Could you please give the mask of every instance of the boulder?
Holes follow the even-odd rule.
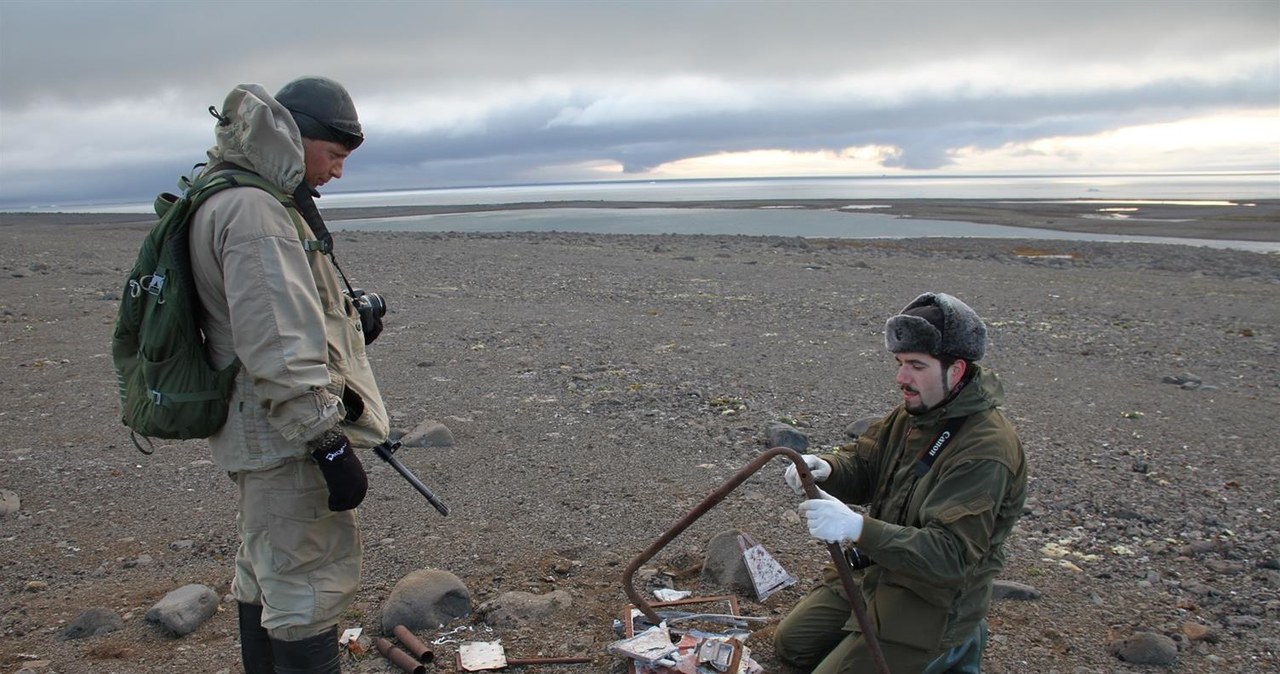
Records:
[[[391,634],[396,625],[402,625],[411,631],[426,631],[438,629],[453,620],[471,614],[471,599],[469,591],[459,578],[450,572],[438,569],[422,569],[410,573],[396,583],[382,609],[383,634]]]
[[[169,592],[145,614],[145,621],[156,624],[177,636],[183,636],[192,632],[215,614],[218,602],[217,594],[209,587],[199,584],[190,584]]]

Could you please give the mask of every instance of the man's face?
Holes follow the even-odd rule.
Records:
[[[951,384],[958,380],[958,368],[963,373],[963,361],[956,361],[949,370],[943,368],[940,360],[928,354],[917,352],[902,352],[894,355],[898,365],[895,382],[902,392],[906,410],[912,414],[924,414],[946,399],[950,392]]]
[[[341,178],[344,160],[350,153],[343,144],[335,142],[303,138],[305,170],[304,179],[307,185],[314,189],[323,185],[332,179]]]

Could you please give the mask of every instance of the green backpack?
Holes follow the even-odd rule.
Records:
[[[184,194],[161,193],[154,202],[159,220],[145,239],[123,289],[112,340],[112,352],[124,425],[130,429],[134,444],[145,454],[150,454],[136,438],[188,439],[209,437],[225,423],[235,378],[241,365],[238,359],[219,371],[208,362],[204,335],[198,323],[199,306],[188,246],[188,233],[191,217],[208,197],[230,187],[251,186],[266,190],[288,208],[293,208],[293,199],[256,174],[241,170],[229,169],[210,172],[193,180],[184,176],[178,182]]]

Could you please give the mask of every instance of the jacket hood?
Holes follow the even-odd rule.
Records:
[[[215,126],[216,144],[207,151],[210,166],[223,161],[231,162],[252,170],[288,194],[292,194],[303,179],[305,172],[305,162],[300,132],[290,112],[279,103],[259,84],[242,84],[237,86],[226,96],[221,111],[222,117]]]

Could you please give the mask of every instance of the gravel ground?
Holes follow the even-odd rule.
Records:
[[[448,425],[456,447],[404,450],[399,456],[454,509],[443,519],[387,466],[367,456],[372,491],[360,514],[367,545],[364,584],[343,625],[378,632],[382,603],[397,580],[417,568],[445,568],[466,582],[476,604],[511,590],[571,593],[573,608],[537,624],[488,632],[475,620],[475,638],[501,638],[511,656],[593,654],[594,663],[516,671],[614,672],[612,620],[626,608],[620,577],[628,562],[767,445],[762,432],[770,421],[790,419],[821,449],[841,444],[848,424],[897,403],[881,333],[884,319],[925,289],[950,292],[970,302],[991,327],[987,364],[1005,379],[1009,413],[1021,432],[1031,461],[1031,504],[1011,542],[1004,579],[1034,586],[1041,598],[993,605],[987,672],[1147,672],[1108,653],[1110,641],[1141,630],[1167,634],[1179,643],[1176,673],[1280,672],[1280,546],[1276,415],[1280,410],[1280,260],[1276,256],[1184,246],[1005,240],[808,241],[789,238],[345,233],[337,236],[339,260],[355,281],[388,297],[387,330],[370,351],[395,427],[408,430],[429,419]],[[151,456],[139,455],[119,422],[108,346],[120,284],[144,232],[136,228],[25,226],[6,227],[0,255],[0,395],[0,487],[18,493],[21,509],[0,519],[0,672],[240,672],[233,603],[186,638],[167,638],[142,617],[164,593],[191,582],[228,592],[235,544],[233,485],[209,463],[204,442],[166,443]],[[677,570],[699,561],[708,538],[731,527],[749,531],[801,582],[762,604],[742,598],[743,613],[780,618],[818,576],[827,553],[804,532],[779,461],[758,473],[654,558],[654,565]],[[68,642],[55,638],[82,610],[104,606],[125,619],[121,631]],[[376,654],[348,662],[345,671],[369,674],[397,671]],[[748,643],[767,671],[786,673],[763,636]],[[436,671],[452,671],[452,644],[442,644]],[[694,575],[677,578],[677,586],[707,595]]]

